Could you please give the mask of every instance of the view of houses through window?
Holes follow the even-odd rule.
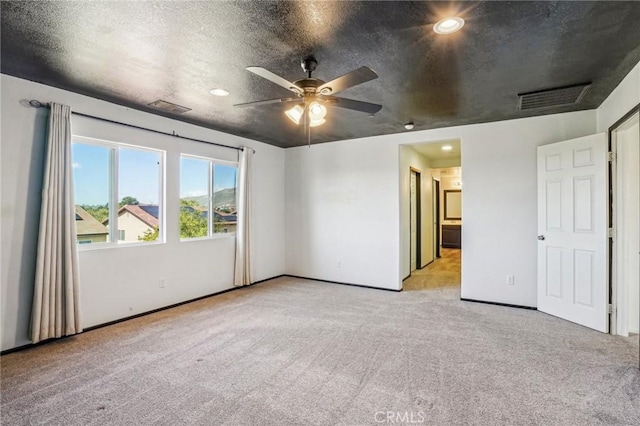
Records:
[[[74,138],[72,149],[77,236],[79,244],[115,244],[160,241],[162,233],[162,205],[163,183],[162,172],[164,156],[162,151],[107,142]],[[218,234],[235,232],[237,219],[236,196],[237,164],[187,155],[182,155],[180,166],[180,239],[187,239],[208,237]]]
[[[74,140],[72,147],[74,190],[76,209],[76,223],[78,244],[144,242],[158,241],[161,234],[161,210],[163,151],[139,148],[111,143]],[[113,219],[116,224],[115,228],[110,225]]]
[[[181,159],[180,178],[180,239],[200,238],[210,236],[214,234],[235,232],[237,219],[236,200],[236,186],[237,168],[235,164],[219,162],[214,160],[183,155]]]

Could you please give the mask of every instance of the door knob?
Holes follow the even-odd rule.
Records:
[[[537,239],[541,241],[545,240],[545,236],[543,235],[539,235],[538,234]]]

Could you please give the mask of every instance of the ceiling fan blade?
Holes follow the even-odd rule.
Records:
[[[260,105],[279,103],[288,102],[303,102],[303,98],[279,98],[277,99],[263,100],[237,104],[233,105],[235,107],[242,107]]]
[[[318,92],[322,93],[322,89],[327,88],[331,89],[330,95],[346,89],[378,78],[378,74],[368,67],[364,66],[346,74],[324,84],[317,88]]]
[[[276,84],[288,90],[290,90],[296,93],[301,93],[301,90],[293,83],[287,80],[268,70],[261,67],[247,67],[246,69],[251,72]]]
[[[382,107],[382,105],[367,102],[344,98],[338,97],[326,97],[334,106],[358,111],[373,114],[377,113]]]

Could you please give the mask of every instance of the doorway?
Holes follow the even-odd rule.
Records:
[[[410,254],[410,273],[420,268],[422,264],[421,259],[421,191],[420,187],[421,177],[421,173],[416,169],[410,167]]]
[[[611,319],[611,333],[626,336],[640,333],[640,193],[638,189],[640,185],[640,113],[637,108],[614,125],[610,132],[610,150],[612,154],[612,160],[610,164],[611,192],[610,226],[614,232],[610,240],[611,266],[610,270],[611,298],[610,302],[613,307]]]
[[[461,167],[457,166],[432,168],[428,172],[430,177],[424,186],[425,205],[430,216],[427,220],[429,224],[425,230],[433,237],[426,242],[424,250],[428,252],[430,261],[419,270],[413,270],[409,278],[404,282],[403,289],[408,290],[445,290],[458,291],[461,287],[462,248],[461,241],[462,218],[461,201]]]
[[[443,171],[448,168],[460,168],[460,140],[448,140],[444,141],[424,142],[399,146],[400,222],[400,271],[401,289],[426,289],[445,284],[460,286],[460,270],[461,260],[459,255],[454,259],[447,255],[447,249],[441,249],[442,240],[443,212],[443,184],[449,177]]]

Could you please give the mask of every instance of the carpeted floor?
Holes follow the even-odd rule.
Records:
[[[374,425],[378,424],[483,425],[548,425],[640,425],[640,377],[637,340],[606,335],[538,312],[460,301],[458,289],[423,290],[398,293],[287,278],[282,278],[2,357],[2,425],[35,424],[60,425],[218,425]]]

